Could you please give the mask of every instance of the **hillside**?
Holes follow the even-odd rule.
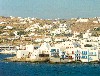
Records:
[[[82,18],[84,19],[79,18],[81,19],[76,18],[68,19],[59,19],[53,20],[45,19],[29,18],[13,17],[7,17],[1,16],[0,19],[0,44],[7,44],[5,43],[12,44],[18,44],[23,43],[21,44],[29,43],[33,43],[31,42],[39,38],[42,39],[47,35],[49,37],[50,37],[52,32],[59,33],[58,37],[62,37],[66,36],[62,34],[66,34],[66,32],[66,30],[68,34],[69,33],[68,31],[72,30],[72,34],[74,32],[84,33],[89,29],[90,29],[93,35],[96,36],[100,36],[100,23],[99,18],[90,18],[86,19]]]

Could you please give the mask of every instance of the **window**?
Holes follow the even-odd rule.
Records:
[[[90,52],[89,55],[96,55],[96,52]]]
[[[93,55],[93,52],[90,52],[89,55]]]
[[[89,60],[93,60],[90,56],[89,59]]]
[[[67,57],[70,59],[72,59],[72,56]]]
[[[87,55],[87,51],[85,51],[86,56]]]
[[[96,55],[96,52],[94,52],[94,55]]]
[[[83,59],[87,59],[87,56],[82,56]]]
[[[65,55],[65,52],[62,52],[62,55]]]
[[[82,55],[87,55],[87,51],[82,51]]]
[[[74,51],[72,51],[72,54],[74,54]]]
[[[56,52],[56,49],[51,49],[51,52]]]
[[[59,49],[57,49],[57,52],[59,52]]]

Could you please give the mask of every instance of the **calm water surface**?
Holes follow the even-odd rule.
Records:
[[[43,63],[39,64],[37,63],[33,63],[17,62],[6,62],[0,61],[0,76],[100,76],[100,64],[55,64]],[[0,59],[1,61],[3,57],[4,58],[8,56],[12,56],[10,55],[1,55],[0,53]]]

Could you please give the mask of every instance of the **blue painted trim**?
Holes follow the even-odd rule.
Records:
[[[89,50],[88,52],[88,63],[89,61]]]

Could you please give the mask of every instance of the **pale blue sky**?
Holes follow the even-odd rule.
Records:
[[[62,18],[63,20],[63,18],[67,19],[65,18],[81,17],[93,17],[100,16],[100,0],[0,0],[0,15],[3,16],[12,16],[10,15],[14,16],[29,17],[47,18],[53,19],[56,18]]]

